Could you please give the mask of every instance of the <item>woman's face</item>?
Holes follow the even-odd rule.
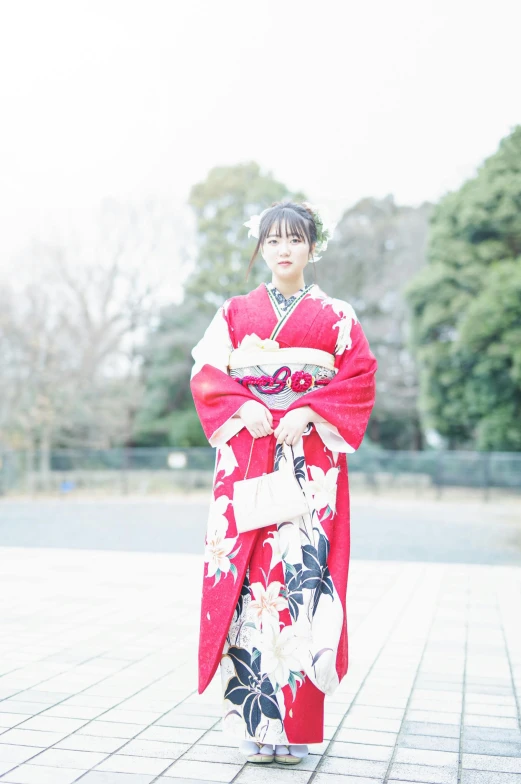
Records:
[[[262,247],[262,255],[267,265],[275,278],[286,281],[298,280],[303,276],[303,271],[309,260],[311,249],[306,239],[302,240],[296,235],[287,234],[286,227],[283,223],[280,228],[281,237],[277,235],[277,225],[272,227]]]

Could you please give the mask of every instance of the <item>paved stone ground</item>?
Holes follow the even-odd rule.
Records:
[[[199,782],[236,782],[240,784],[367,784],[409,782],[443,784],[521,784],[521,737],[519,707],[521,696],[521,567],[352,560],[348,598],[351,664],[349,672],[335,696],[327,699],[326,738],[298,768],[289,770],[275,765],[260,769],[244,762],[234,746],[220,731],[220,687],[216,680],[202,697],[196,694],[196,640],[202,559],[194,555],[17,548],[0,548],[0,616],[3,622],[0,643],[0,784],[137,784]]]
[[[475,496],[437,499],[409,497],[404,491],[397,495],[365,495],[356,490],[352,497],[351,553],[354,558],[365,559],[516,565],[521,566],[521,498],[497,498],[485,503]],[[198,554],[202,551],[208,515],[208,493],[200,496],[84,498],[0,499],[0,546],[117,550],[144,552],[182,552]]]

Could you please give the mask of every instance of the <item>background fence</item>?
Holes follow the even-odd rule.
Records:
[[[57,450],[46,454],[23,451],[5,451],[0,453],[0,494],[4,496],[49,494],[72,495],[83,493],[104,494],[147,494],[177,491],[191,491],[210,487],[212,483],[215,453],[212,448],[121,448],[104,450],[84,449]],[[375,493],[384,489],[413,489],[419,493],[430,488],[440,495],[445,488],[468,488],[481,489],[484,498],[495,488],[521,494],[521,454],[438,451],[415,452],[409,451],[386,451],[363,446],[358,452],[348,457],[351,482],[364,486]]]

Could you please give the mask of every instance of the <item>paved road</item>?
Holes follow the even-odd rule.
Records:
[[[352,504],[352,557],[360,559],[492,564],[521,564],[521,503],[426,501],[360,497],[354,496]],[[202,553],[208,505],[204,498],[199,500],[165,499],[116,499],[80,501],[62,499],[38,501],[0,500],[0,547],[50,547],[175,553]]]

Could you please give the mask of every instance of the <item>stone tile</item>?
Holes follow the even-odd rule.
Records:
[[[41,753],[42,749],[38,747],[4,744],[0,744],[0,763],[22,763],[34,756]]]
[[[99,763],[108,755],[101,753],[82,751],[77,751],[58,749],[47,749],[40,753],[35,759],[35,764],[44,766],[57,767],[75,768],[87,770]]]
[[[405,779],[397,779],[391,778],[393,779],[388,779],[387,784],[403,784],[404,780]],[[423,783],[424,782],[407,780],[407,784],[425,784]]]
[[[119,737],[125,739],[129,739],[135,737],[144,729],[143,725],[134,724],[121,724],[113,722],[107,722],[95,720],[90,722],[77,731],[80,734],[104,736],[114,738]]]
[[[20,729],[48,731],[49,732],[59,732],[66,734],[74,732],[87,723],[82,719],[58,718],[41,715],[32,718],[26,721],[19,727]]]
[[[35,730],[28,730],[20,728],[14,728],[0,735],[0,745],[4,743],[9,743],[18,745],[35,746],[43,748],[47,748],[53,745],[62,739],[68,733],[58,732],[47,732]]]
[[[510,698],[512,695],[512,689],[509,687],[505,687],[489,686],[482,684],[478,686],[472,686],[467,684],[466,691],[466,695],[472,699],[474,698],[474,695],[487,695],[496,698]]]
[[[521,743],[521,731],[518,729],[516,730],[506,729],[472,727],[464,727],[463,736],[465,740],[492,740],[502,742],[512,742]]]
[[[403,723],[402,732],[409,734],[417,734],[430,735],[442,737],[446,737],[459,738],[461,727],[449,724],[442,724],[423,722],[415,722],[407,721]]]
[[[207,762],[188,760],[178,760],[168,771],[168,777],[176,779],[182,778],[193,779],[211,780],[219,782],[229,782],[236,777],[241,769],[240,765]],[[277,775],[275,771],[271,770],[272,776],[269,780],[273,782],[277,780]],[[311,776],[311,772],[306,772],[307,779]]]
[[[29,702],[23,701],[13,698],[14,699],[3,700],[0,705],[2,712],[11,713],[33,715],[45,710],[45,704],[34,702]]]
[[[358,776],[343,776],[332,774],[326,774],[318,773],[313,780],[312,784],[379,784],[384,780],[380,777],[376,778],[372,777]],[[248,780],[244,779],[245,784],[247,784]],[[287,781],[290,782],[289,778]]]
[[[151,711],[125,710],[118,708],[114,708],[107,711],[103,714],[103,720],[109,722],[115,722],[148,725],[160,718],[164,711]]]
[[[481,754],[497,756],[509,756],[521,758],[521,743],[502,742],[490,740],[466,740],[464,739],[462,743],[462,752],[472,754]]]
[[[11,770],[16,768],[17,763],[7,762],[0,762],[0,776],[10,771]]]
[[[459,760],[459,754],[456,752],[438,751],[425,749],[403,748],[398,748],[395,758],[396,763],[407,763],[415,765],[423,765],[445,767],[457,767]]]
[[[519,784],[520,779],[518,774],[513,774],[501,772],[497,772],[468,770],[462,770],[461,779],[460,784]]]
[[[446,713],[453,714],[461,714],[463,707],[463,695],[454,692],[451,698],[428,699],[424,697],[412,696],[408,706],[408,710],[428,711],[433,713],[434,715]],[[444,721],[440,716],[439,721]]]
[[[396,763],[392,765],[389,778],[412,782],[424,782],[427,784],[457,784],[457,768],[452,768],[417,765],[401,763]]]
[[[186,715],[213,716],[216,720],[221,718],[223,711],[220,701],[213,702],[201,702],[190,699],[184,701],[175,707],[171,712]]]
[[[320,772],[325,773],[343,775],[356,775],[376,778],[385,776],[388,767],[388,763],[379,761],[354,759],[350,758],[349,759],[337,757],[325,757],[320,767]]]
[[[40,702],[47,705],[53,705],[72,696],[68,693],[51,692],[43,690],[33,689],[29,689],[22,692],[19,696],[20,699],[32,702]]]
[[[202,743],[193,746],[183,755],[183,759],[205,762],[215,762],[240,765],[245,764],[245,756],[241,753],[237,747],[222,747],[206,745]]]
[[[145,696],[141,693],[130,698],[119,704],[117,707],[121,709],[133,711],[133,710],[142,711],[158,711],[162,714],[172,711],[172,701],[170,700],[153,699]]]
[[[384,719],[399,719],[401,720],[405,712],[405,708],[396,708],[381,706],[371,706],[359,704],[358,703],[350,708],[348,716],[353,717],[353,716],[362,717]]]
[[[154,784],[219,784],[221,783],[219,782],[197,779],[191,779],[183,777],[179,778],[170,777],[166,775],[162,775],[158,777],[153,779]]]
[[[388,746],[394,746],[397,735],[393,733],[375,731],[341,728],[336,736],[336,740],[364,744],[369,744]]]
[[[191,744],[196,742],[205,734],[206,730],[202,729],[190,729],[175,727],[168,727],[152,725],[141,733],[138,737],[139,740],[154,740],[181,743],[187,743]]]
[[[12,713],[0,712],[0,728],[10,728],[22,723],[28,719],[31,718],[31,714],[18,714]]]
[[[163,726],[187,728],[202,729],[209,729],[215,725],[219,718],[213,716],[195,715],[172,713],[158,719],[154,724],[154,726]]]
[[[314,744],[308,744],[309,752],[310,754],[323,755],[326,751],[329,745],[329,741],[323,741],[322,743]],[[202,740],[206,743],[206,737]]]
[[[104,708],[84,706],[78,706],[66,704],[57,705],[47,709],[41,715],[42,717],[65,718],[90,720],[95,718],[104,712]]]
[[[419,734],[413,735],[401,734],[397,743],[399,747],[419,749],[430,749],[438,751],[459,752],[459,739],[453,738],[439,737]]]
[[[78,784],[106,784],[150,784],[158,779],[153,775],[118,773],[110,772],[110,773],[95,771],[91,771],[80,779]]]
[[[406,722],[422,722],[431,723],[435,722],[440,724],[460,726],[461,720],[461,712],[457,713],[453,712],[435,712],[428,710],[408,710],[406,717]]]
[[[71,706],[82,706],[93,707],[107,710],[113,707],[118,701],[111,697],[96,695],[97,696],[81,693],[71,697],[61,704]]]
[[[471,714],[502,717],[507,718],[517,718],[517,710],[515,705],[502,705],[480,702],[473,702],[467,701],[465,707],[466,713]]]
[[[313,774],[311,771],[299,771],[291,769],[284,769],[276,768],[272,765],[263,766],[247,764],[234,781],[234,784],[307,784]],[[344,784],[343,777],[337,777],[337,781],[331,781],[335,777],[328,776],[329,784]],[[345,781],[345,784],[360,784],[360,782]],[[372,778],[371,784],[377,784],[376,780]],[[319,775],[312,782],[319,782]],[[173,783],[174,780],[169,780]]]
[[[464,719],[464,726],[476,726],[501,729],[509,729],[516,730],[519,726],[517,719],[498,717],[489,715],[485,716],[473,714],[465,714]]]
[[[378,761],[390,761],[393,749],[389,746],[377,745],[360,744],[338,741],[334,741],[330,746],[328,750],[328,757],[340,757]]]
[[[466,693],[466,700],[467,704],[472,703],[478,703],[484,705],[489,705],[493,707],[499,706],[512,707],[516,707],[516,701],[514,695],[508,696],[504,696],[484,694],[472,691],[467,688]],[[479,713],[482,711],[474,711]]]
[[[235,739],[219,731],[208,731],[204,736],[204,744],[209,745],[223,747],[230,747],[235,748],[237,747],[237,743]]]
[[[399,732],[402,720],[398,719],[362,717],[348,714],[343,722],[342,727],[347,729],[351,728],[372,730],[395,733]]]
[[[466,753],[462,755],[462,767],[468,769],[472,769],[484,771],[488,771],[512,773],[521,774],[521,759],[513,757],[471,754]]]
[[[23,764],[7,774],[1,781],[11,784],[71,784],[76,781],[82,772],[81,770],[65,768],[55,768],[35,765]]]
[[[127,755],[160,758],[176,760],[190,748],[190,744],[186,744],[149,740],[134,739],[129,742],[119,750],[118,754]]]
[[[75,733],[58,742],[53,748],[61,749],[83,751],[105,752],[108,754],[113,753],[126,743],[128,739],[117,738],[113,738],[102,736],[94,736],[82,735]]]
[[[404,779],[400,779],[391,778],[393,779],[388,779],[387,784],[402,784],[404,783]],[[425,784],[423,783],[424,782],[407,780],[407,784]]]
[[[99,764],[96,769],[100,771],[111,772],[153,774],[158,775],[166,770],[172,763],[173,759],[155,758],[136,756],[129,756],[118,753],[113,755]]]

